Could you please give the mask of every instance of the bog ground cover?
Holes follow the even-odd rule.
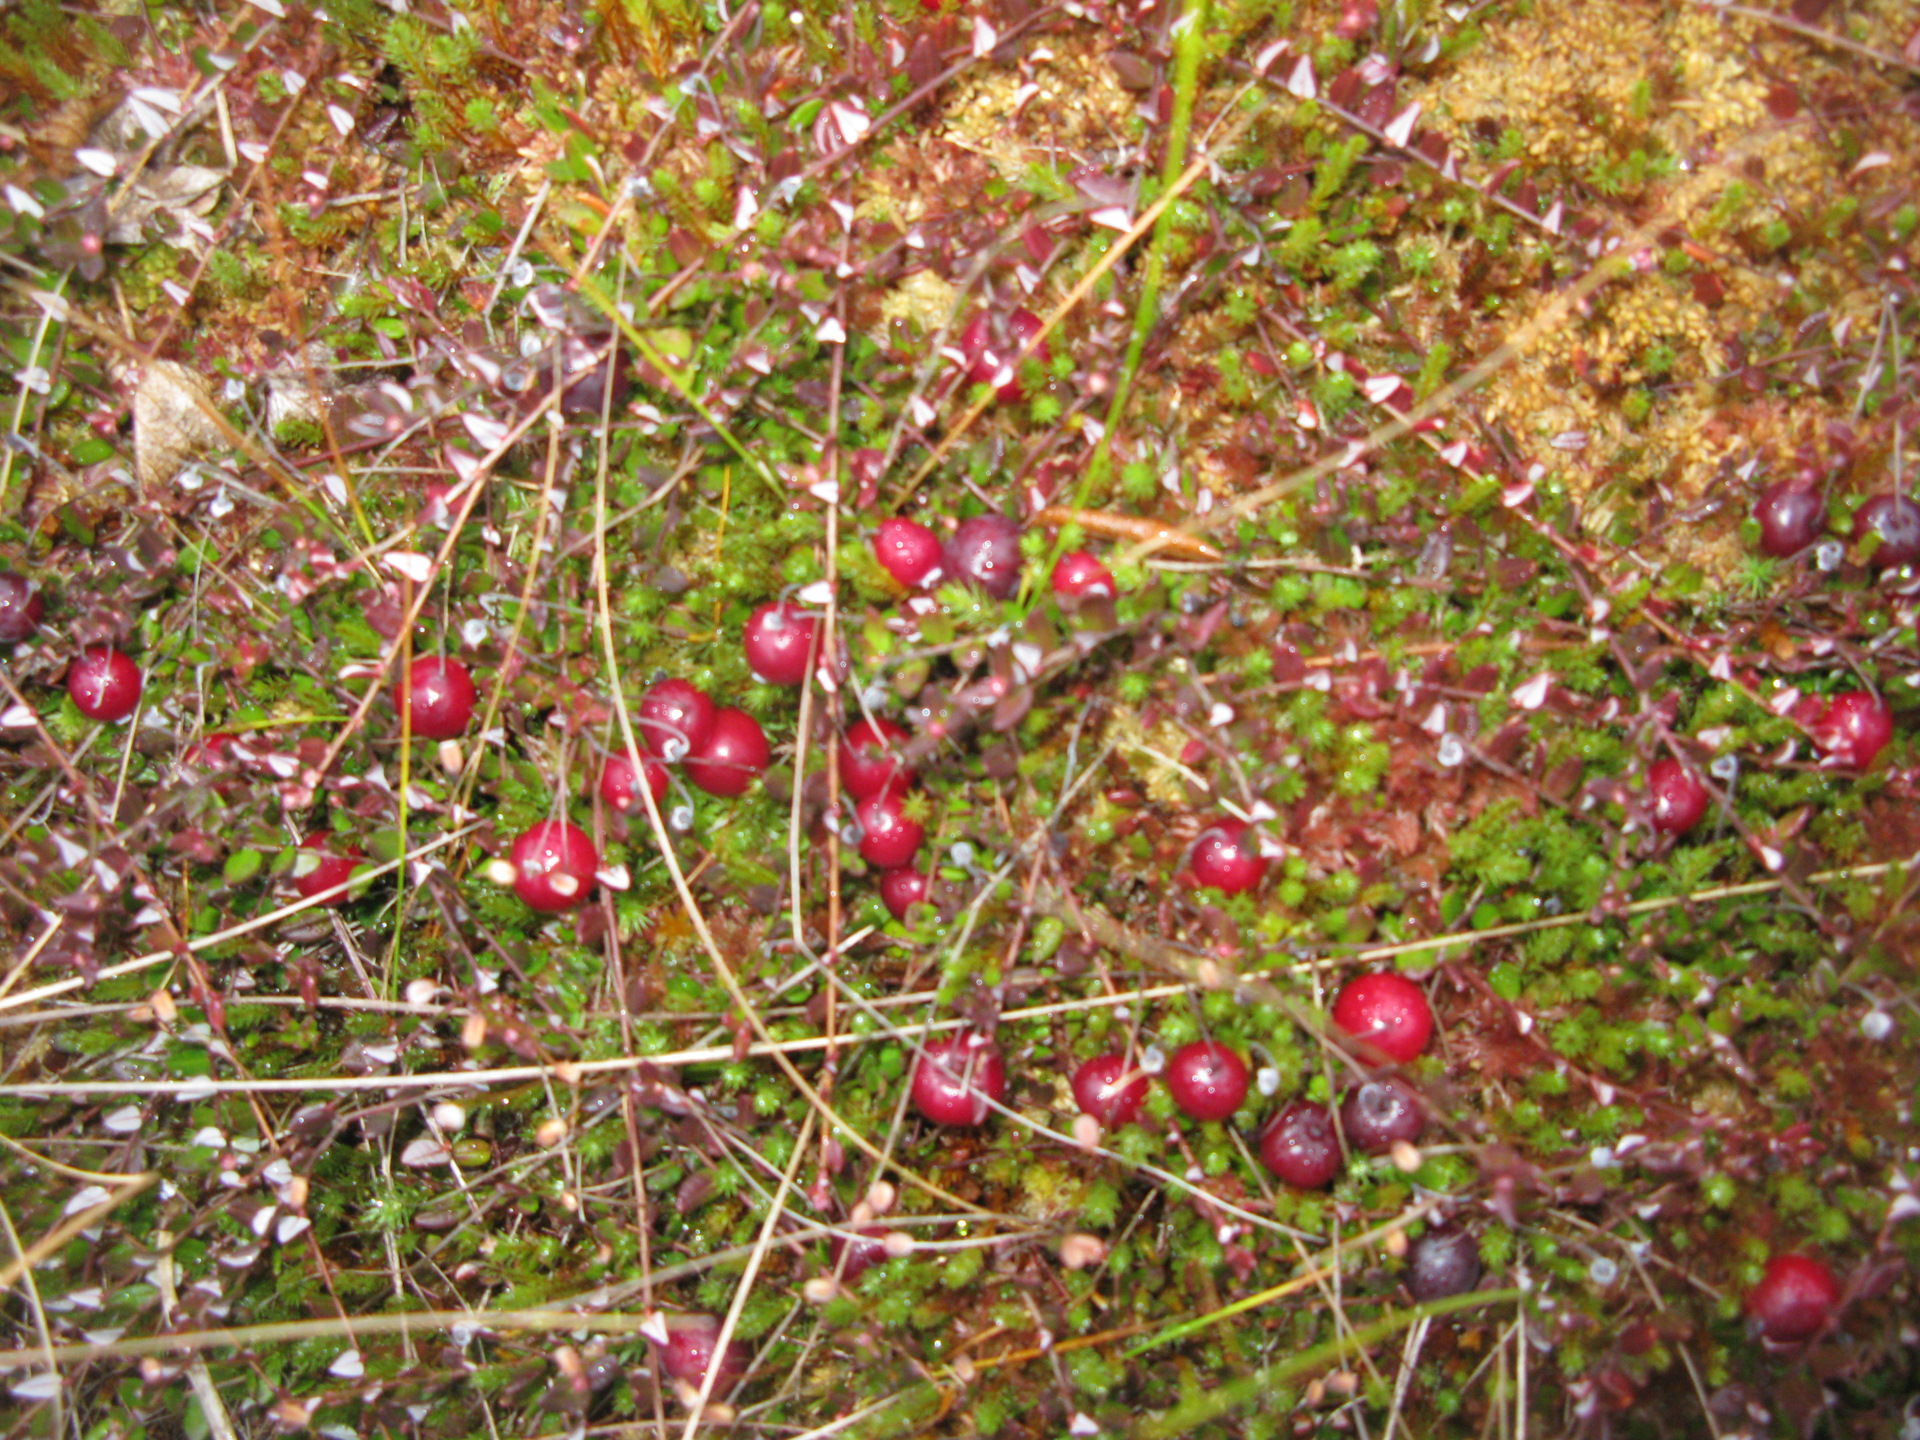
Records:
[[[1915,1434],[1920,1059],[1914,441],[1920,34],[1904,4],[955,3],[607,4],[17,4],[0,13],[0,338],[9,385],[0,478],[0,916],[0,1243],[9,1435],[460,1435],[1865,1435]]]

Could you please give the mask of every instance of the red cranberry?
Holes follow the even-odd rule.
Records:
[[[1907,496],[1888,493],[1871,497],[1855,514],[1855,535],[1863,540],[1869,536],[1876,537],[1878,542],[1868,562],[1878,570],[1920,562],[1920,504]]]
[[[0,644],[14,644],[26,640],[37,630],[44,616],[44,601],[25,578],[11,572],[0,571]]]
[[[1248,1072],[1245,1062],[1232,1050],[1214,1041],[1196,1041],[1180,1049],[1169,1061],[1165,1073],[1165,1082],[1176,1105],[1191,1118],[1202,1121],[1222,1120],[1233,1114],[1244,1100],[1248,1086]]]
[[[1200,885],[1216,888],[1228,894],[1239,893],[1260,884],[1269,862],[1259,853],[1257,840],[1249,836],[1249,826],[1240,820],[1224,819],[1216,822],[1201,835],[1195,844],[1190,861],[1191,874]]]
[[[536,911],[551,913],[575,909],[587,900],[593,889],[599,856],[588,833],[567,821],[537,822],[514,841],[509,858],[517,874],[512,887],[523,902]]]
[[[1477,1242],[1470,1233],[1447,1226],[1430,1229],[1413,1243],[1408,1252],[1405,1284],[1415,1301],[1422,1303],[1471,1291],[1478,1285],[1482,1271]]]
[[[912,1081],[912,1101],[923,1116],[939,1125],[968,1126],[982,1124],[991,1112],[989,1103],[1003,1100],[1006,1084],[1004,1061],[997,1047],[980,1037],[963,1033],[928,1041],[914,1071]]]
[[[1341,1128],[1349,1145],[1366,1155],[1388,1151],[1397,1142],[1415,1143],[1424,1132],[1426,1123],[1425,1111],[1417,1094],[1401,1080],[1388,1078],[1364,1082],[1348,1091],[1342,1102],[1340,1112]]]
[[[716,796],[731,797],[744,794],[767,769],[771,752],[764,730],[754,718],[736,707],[722,707],[716,711],[706,743],[685,757],[686,778],[701,789]]]
[[[1669,757],[1656,761],[1648,770],[1648,788],[1651,804],[1651,824],[1656,831],[1679,835],[1689,830],[1704,816],[1710,801],[1710,792],[1696,773]]]
[[[705,745],[712,729],[716,708],[711,698],[685,679],[671,678],[655,683],[642,698],[633,715],[639,740],[654,755],[669,763],[676,763]]]
[[[854,1283],[869,1269],[890,1259],[885,1242],[890,1231],[880,1225],[860,1228],[851,1238],[837,1231],[829,1236],[829,1249],[833,1264],[842,1282],[848,1284]]]
[[[1847,691],[1832,696],[1821,715],[1810,728],[1814,741],[1823,753],[1838,760],[1845,767],[1859,769],[1868,768],[1892,738],[1893,724],[1890,708],[1866,691]]]
[[[739,1381],[746,1368],[749,1352],[741,1342],[731,1342],[715,1368],[715,1356],[721,1325],[719,1319],[706,1315],[690,1315],[679,1318],[669,1331],[666,1344],[660,1348],[660,1366],[668,1377],[697,1388],[703,1385],[710,1369],[716,1369],[710,1394],[723,1394]]]
[[[1801,1254],[1783,1254],[1771,1259],[1758,1285],[1746,1296],[1746,1308],[1767,1339],[1785,1344],[1810,1339],[1825,1328],[1840,1300],[1841,1288],[1827,1265],[1816,1259]]]
[[[1111,599],[1116,591],[1111,571],[1091,552],[1081,550],[1064,554],[1054,567],[1051,577],[1051,586],[1056,595],[1064,600],[1081,601],[1097,599]]]
[[[664,801],[670,782],[669,771],[658,761],[648,757],[638,766],[627,754],[612,754],[607,757],[598,779],[598,794],[608,807],[624,814],[632,814],[644,808],[639,796],[638,777],[643,772],[657,806]]]
[[[1761,494],[1754,511],[1760,527],[1760,549],[1766,555],[1778,558],[1794,555],[1819,539],[1826,531],[1826,510],[1818,492],[1792,479],[1774,484]]]
[[[878,563],[896,582],[912,590],[933,583],[939,576],[943,548],[934,532],[924,525],[911,519],[896,517],[881,521],[874,537],[873,546]]]
[[[907,864],[884,871],[878,880],[879,892],[883,902],[897,921],[905,922],[914,905],[927,901],[931,886],[930,875]]]
[[[1331,1183],[1342,1170],[1342,1155],[1332,1115],[1326,1107],[1310,1100],[1297,1100],[1289,1104],[1267,1125],[1260,1139],[1260,1157],[1268,1169],[1284,1183],[1302,1189],[1319,1189]]]
[[[458,660],[436,656],[416,657],[397,687],[395,702],[415,739],[444,740],[459,737],[469,724],[477,703],[477,689],[466,666]]]
[[[1072,1088],[1079,1109],[1109,1129],[1138,1120],[1149,1089],[1148,1078],[1120,1052],[1109,1052],[1089,1059],[1079,1066],[1072,1078]]]
[[[885,790],[859,803],[856,814],[863,835],[859,843],[860,854],[870,864],[883,869],[903,867],[911,863],[924,838],[924,826],[905,815],[903,795],[893,790]]]
[[[304,872],[296,864],[294,886],[301,898],[311,900],[330,891],[335,892],[318,902],[321,906],[334,907],[346,903],[350,896],[345,887],[357,861],[364,858],[364,853],[358,846],[350,845],[337,848],[333,832],[318,832],[302,841],[301,849],[319,852],[320,858],[313,868]]]
[[[900,790],[911,786],[916,776],[899,757],[899,744],[909,738],[909,732],[899,725],[885,719],[862,720],[848,727],[839,745],[838,766],[842,789],[856,801],[865,800],[886,790]]]
[[[1421,987],[1394,972],[1377,972],[1355,978],[1342,988],[1331,1011],[1334,1023],[1343,1031],[1368,1042],[1393,1059],[1405,1064],[1423,1051],[1433,1032],[1433,1015]]]
[[[1023,559],[1020,548],[1020,527],[1014,522],[1001,515],[985,515],[963,521],[944,549],[944,568],[951,577],[977,586],[993,598],[1003,600],[1012,597],[1019,587]]]
[[[798,607],[785,602],[767,602],[753,612],[744,629],[743,640],[746,657],[754,674],[767,683],[788,686],[800,685],[807,679],[819,629],[819,621]]]
[[[86,718],[112,723],[128,718],[137,707],[143,688],[143,677],[137,664],[125,653],[109,645],[87,646],[69,666],[66,685],[76,706]]]

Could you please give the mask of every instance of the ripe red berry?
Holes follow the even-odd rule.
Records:
[[[1754,512],[1760,527],[1760,550],[1770,557],[1782,558],[1793,555],[1811,545],[1825,533],[1827,520],[1825,506],[1816,490],[1796,480],[1786,480],[1769,487],[1759,498]]]
[[[886,790],[902,790],[911,786],[917,776],[900,757],[900,745],[909,738],[909,731],[886,719],[863,720],[850,725],[839,744],[838,767],[842,790],[857,801],[865,800]]]
[[[634,711],[633,719],[638,739],[652,754],[669,763],[676,763],[705,745],[711,732],[716,708],[711,698],[684,679],[670,678],[658,682],[647,691]]]
[[[896,582],[910,590],[933,583],[941,568],[942,546],[934,532],[920,522],[895,516],[881,522],[874,536],[873,547],[878,562]]]
[[[862,834],[859,844],[860,855],[870,864],[883,869],[907,866],[911,863],[924,838],[924,826],[905,815],[903,795],[894,790],[885,790],[859,803],[856,813]]]
[[[1654,829],[1663,833],[1682,834],[1691,829],[1704,815],[1710,802],[1710,792],[1697,774],[1668,756],[1657,761],[1649,768],[1647,779],[1650,804],[1650,820]]]
[[[356,845],[340,846],[332,832],[324,831],[308,836],[301,844],[302,850],[317,852],[317,861],[296,861],[293,884],[301,898],[311,900],[324,895],[317,903],[328,908],[343,905],[351,896],[345,887],[357,862],[364,858],[364,852]],[[311,863],[311,869],[302,868]]]
[[[1109,569],[1092,552],[1081,550],[1067,553],[1056,563],[1051,576],[1051,585],[1055,595],[1065,600],[1079,601],[1112,598],[1115,593],[1114,579]]]
[[[112,723],[128,718],[137,706],[143,689],[143,677],[137,664],[122,651],[107,645],[88,646],[69,666],[66,685],[76,706],[86,718]]]
[[[1873,536],[1878,541],[1867,561],[1877,570],[1920,562],[1920,504],[1907,496],[1888,493],[1872,497],[1861,506],[1854,517],[1854,534],[1862,541]]]
[[[1840,1300],[1841,1288],[1829,1268],[1819,1260],[1798,1253],[1775,1256],[1768,1264],[1761,1280],[1746,1297],[1746,1309],[1769,1341],[1790,1343],[1808,1340],[1825,1328]]]
[[[924,1055],[917,1061],[912,1078],[912,1101],[924,1117],[940,1125],[967,1126],[982,1124],[991,1112],[989,1102],[998,1103],[1005,1097],[1006,1079],[1004,1061],[998,1048],[981,1037],[965,1033],[929,1040],[924,1047]]]
[[[742,633],[746,657],[754,674],[766,683],[791,686],[803,684],[809,673],[819,630],[819,619],[788,603],[776,601],[763,604],[752,613]]]
[[[575,909],[586,901],[594,887],[599,855],[587,832],[567,821],[550,820],[536,823],[515,840],[509,858],[517,874],[512,886],[521,900],[536,911],[551,913]]]
[[[1285,1107],[1266,1127],[1260,1138],[1260,1157],[1268,1169],[1284,1183],[1302,1189],[1320,1189],[1333,1181],[1342,1169],[1342,1156],[1333,1118],[1326,1106],[1307,1100],[1296,1100]]]
[[[745,1372],[749,1351],[740,1341],[730,1342],[716,1369],[715,1357],[721,1326],[717,1318],[707,1315],[690,1315],[679,1318],[668,1332],[668,1340],[660,1349],[661,1368],[668,1377],[697,1388],[703,1385],[710,1368],[716,1371],[710,1393],[720,1395],[731,1389]]]
[[[1176,1105],[1187,1115],[1199,1121],[1222,1120],[1234,1113],[1244,1100],[1248,1087],[1248,1068],[1238,1053],[1214,1041],[1194,1041],[1176,1052],[1167,1063],[1164,1080]]]
[[[1083,1113],[1091,1116],[1106,1128],[1115,1128],[1139,1119],[1149,1088],[1148,1077],[1122,1053],[1109,1052],[1089,1059],[1080,1065],[1073,1075],[1071,1083],[1076,1102]]]
[[[477,689],[466,666],[458,660],[436,656],[416,657],[396,688],[395,703],[415,739],[444,740],[459,737],[470,723],[477,701]]]
[[[731,797],[745,793],[766,771],[771,752],[764,730],[752,716],[733,706],[716,710],[706,743],[686,756],[684,764],[688,780],[701,789],[716,796]]]
[[[633,814],[644,808],[638,785],[638,776],[643,772],[657,806],[664,801],[670,782],[669,772],[663,763],[648,757],[637,768],[633,759],[626,754],[616,753],[608,756],[599,775],[597,786],[602,801],[610,808],[625,814]]]
[[[1364,1154],[1377,1154],[1389,1150],[1397,1142],[1415,1143],[1425,1131],[1426,1119],[1425,1110],[1417,1094],[1401,1080],[1389,1078],[1365,1082],[1347,1091],[1340,1108],[1341,1129],[1349,1145]]]
[[[927,900],[931,885],[930,877],[926,872],[909,865],[887,869],[880,875],[878,885],[881,899],[896,920],[905,922],[913,906]]]
[[[1190,860],[1191,873],[1199,885],[1216,888],[1228,894],[1240,893],[1257,885],[1264,876],[1269,861],[1259,853],[1257,840],[1249,835],[1249,826],[1243,821],[1222,818],[1211,826],[1196,841]]]
[[[1869,692],[1848,690],[1831,696],[1821,716],[1810,727],[1812,738],[1821,751],[1847,768],[1862,769],[1869,767],[1892,738],[1893,724],[1891,710]]]
[[[1019,586],[1023,559],[1020,548],[1020,528],[1011,520],[1001,515],[984,515],[963,521],[943,551],[944,568],[950,577],[976,586],[995,599],[1012,598]]]
[[[1341,1030],[1369,1042],[1392,1059],[1404,1063],[1412,1060],[1424,1050],[1433,1032],[1433,1014],[1424,994],[1417,984],[1393,972],[1377,972],[1355,978],[1343,987],[1333,1006],[1332,1019]]]
[[[38,628],[44,616],[44,601],[26,579],[12,572],[0,571],[0,644],[16,644],[29,638]]]

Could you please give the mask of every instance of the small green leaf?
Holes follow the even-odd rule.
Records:
[[[230,884],[240,884],[250,879],[261,870],[265,862],[265,857],[261,851],[244,849],[235,852],[228,857],[223,866],[223,878]]]

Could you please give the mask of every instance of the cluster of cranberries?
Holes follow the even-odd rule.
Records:
[[[904,919],[912,905],[926,899],[930,878],[913,863],[924,838],[924,827],[907,814],[907,800],[917,781],[916,773],[903,761],[899,748],[908,738],[908,732],[898,724],[878,717],[854,722],[839,740],[837,759],[841,788],[854,803],[859,833],[858,849],[863,859],[880,871],[879,887],[884,901],[897,919]]]
[[[1341,1101],[1338,1128],[1329,1108],[1302,1098],[1289,1103],[1263,1129],[1259,1148],[1264,1164],[1284,1182],[1307,1190],[1330,1184],[1342,1167],[1340,1137],[1361,1154],[1378,1154],[1418,1140],[1426,1125],[1425,1111],[1415,1090],[1395,1077],[1370,1079],[1349,1089]],[[980,1125],[1005,1094],[1006,1067],[999,1049],[980,1035],[964,1032],[928,1042],[913,1072],[910,1095],[919,1113],[939,1125]],[[1396,973],[1380,972],[1357,977],[1342,989],[1331,1012],[1336,1026],[1398,1064],[1416,1059],[1430,1041],[1435,1022],[1421,988]],[[1233,1115],[1245,1100],[1250,1080],[1247,1061],[1232,1048],[1215,1040],[1197,1040],[1179,1049],[1164,1065],[1163,1080],[1176,1106],[1194,1121],[1221,1121]],[[1079,1110],[1109,1129],[1139,1120],[1152,1083],[1148,1072],[1120,1052],[1108,1052],[1083,1061],[1071,1079]]]
[[[710,794],[730,798],[744,794],[766,770],[771,752],[765,732],[752,716],[735,707],[717,706],[712,698],[684,679],[668,678],[653,685],[634,708],[633,721],[644,756],[615,753],[604,762],[597,782],[598,794],[609,807],[629,815],[643,807],[639,789],[643,777],[656,806],[663,800],[670,782],[669,767],[678,765],[691,783]],[[514,890],[527,905],[540,912],[572,910],[590,895],[599,854],[586,831],[566,820],[548,820],[535,825],[517,838],[508,857],[515,872]]]
[[[1019,587],[1022,569],[1019,526],[1002,515],[985,515],[962,521],[944,546],[934,531],[918,520],[896,516],[880,522],[872,540],[875,557],[882,569],[905,589],[920,591],[950,577],[972,585],[997,599],[1011,598]],[[1050,587],[1061,601],[1073,603],[1113,598],[1117,589],[1110,569],[1091,551],[1076,550],[1060,557],[1050,575]]]
[[[1761,493],[1754,512],[1759,528],[1759,545],[1762,553],[1779,559],[1796,555],[1820,540],[1827,532],[1827,508],[1817,489],[1798,478],[1778,482]],[[1898,492],[1886,492],[1869,497],[1853,515],[1853,534],[1867,552],[1863,558],[1874,568],[1883,570],[1920,561],[1920,503]]]
[[[657,804],[668,789],[668,766],[679,765],[691,784],[723,798],[741,795],[765,772],[771,747],[760,724],[741,709],[720,706],[691,683],[677,678],[660,681],[647,691],[635,709],[634,720],[645,756],[612,755],[598,776],[598,792],[609,806],[629,814],[637,805],[642,774]],[[551,913],[575,909],[591,896],[600,854],[585,830],[565,819],[539,821],[515,839],[509,854],[515,893],[534,910]],[[468,669],[458,660],[434,656],[415,660],[396,688],[395,702],[415,737],[449,741],[463,733],[473,715],[478,693]],[[809,633],[800,653],[801,675],[814,640]]]

